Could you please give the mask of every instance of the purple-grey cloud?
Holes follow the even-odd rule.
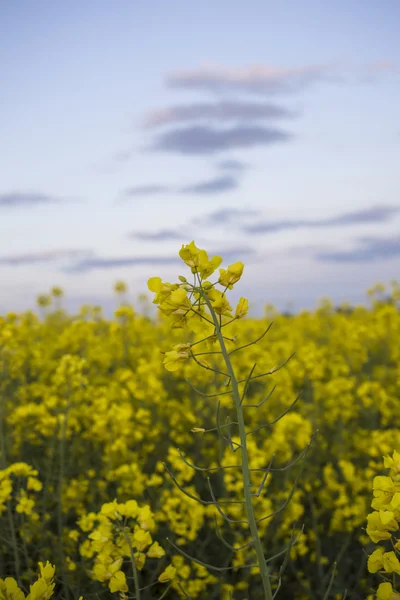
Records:
[[[306,219],[286,219],[278,221],[263,221],[244,226],[243,230],[250,234],[257,234],[270,233],[301,228],[319,228],[344,226],[362,224],[386,222],[395,215],[400,212],[400,207],[383,205],[342,214],[334,217],[316,220]]]
[[[242,161],[235,159],[226,159],[228,160],[220,161],[217,165],[217,166],[220,170],[224,171],[235,172],[240,172],[245,170],[248,168],[248,164]]]
[[[321,81],[333,81],[337,83],[360,81],[366,78],[376,77],[383,73],[399,71],[399,66],[392,61],[379,61],[372,63],[360,65],[334,64],[318,64],[284,68],[269,67],[264,65],[256,65],[240,68],[231,68],[211,66],[171,72],[166,78],[166,83],[168,87],[192,90],[199,90],[217,93],[237,92],[261,95],[283,94],[299,92]]]
[[[179,193],[185,195],[185,194],[206,195],[222,193],[236,189],[239,187],[239,182],[235,177],[229,176],[221,176],[223,177],[218,177],[180,188]]]
[[[177,230],[169,230],[165,230],[153,231],[148,232],[142,231],[131,232],[127,237],[143,241],[152,241],[150,242],[159,241],[176,241],[182,239],[182,232]]]
[[[0,256],[0,266],[20,266],[54,262],[58,262],[80,258],[91,256],[94,253],[90,250],[84,249],[55,249],[57,250],[52,250],[26,253]]]
[[[96,270],[107,270],[115,268],[128,267],[132,267],[144,265],[166,265],[178,263],[180,259],[175,256],[124,256],[122,257],[95,257],[81,260],[63,269],[65,272],[74,273],[81,273]]]
[[[212,212],[206,215],[194,218],[192,221],[193,225],[208,227],[222,225],[243,223],[243,220],[259,217],[262,213],[257,209],[247,208],[245,209],[226,207]]]
[[[210,155],[226,151],[237,148],[250,148],[258,146],[269,146],[276,143],[286,142],[292,138],[290,134],[278,128],[270,128],[259,126],[239,126],[223,129],[207,126],[194,126],[190,127],[171,130],[159,135],[150,149],[154,151],[162,151],[181,154],[196,155]]]
[[[212,247],[207,251],[209,256],[215,256],[213,255],[221,256],[225,265],[229,263],[243,259],[246,257],[248,261],[250,257],[255,258],[257,255],[257,251],[253,248],[249,246],[240,246],[230,247],[228,246],[224,248],[222,247]]]
[[[246,121],[273,120],[284,118],[292,118],[296,116],[296,113],[280,105],[238,101],[225,101],[227,100],[214,103],[196,103],[184,105],[179,105],[151,111],[146,115],[143,121],[144,128],[152,128],[160,126],[193,121],[205,120],[207,121],[214,120],[218,122],[235,120]]]
[[[295,92],[307,87],[324,78],[332,77],[334,73],[333,65],[311,65],[289,68],[273,68],[261,65],[242,68],[205,67],[173,72],[166,77],[166,84],[172,88],[177,88],[203,90],[219,93],[234,92],[243,92],[257,94],[269,94]]]
[[[53,196],[37,192],[22,192],[14,191],[0,194],[0,208],[11,208],[30,207],[42,205],[56,204],[61,201]]]
[[[151,185],[139,186],[127,189],[122,196],[126,199],[128,198],[145,197],[155,195],[171,194],[188,195],[211,195],[231,191],[239,187],[239,182],[237,178],[231,175],[223,175],[196,182],[185,186],[177,187],[161,185]]]
[[[324,262],[349,263],[350,262],[374,262],[382,260],[386,261],[400,256],[400,236],[389,238],[364,237],[359,240],[359,246],[351,250],[347,251],[318,252],[314,254],[314,258],[319,261]]]
[[[168,186],[164,185],[156,185],[152,184],[150,185],[144,185],[131,187],[125,190],[124,195],[126,197],[138,197],[158,195],[167,194],[174,190]]]

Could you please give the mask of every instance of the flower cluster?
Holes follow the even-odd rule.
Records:
[[[40,575],[37,579],[30,587],[29,593],[25,596],[24,592],[20,589],[16,580],[11,577],[6,577],[4,580],[0,578],[0,600],[48,600],[52,598],[55,586],[54,579],[55,571],[55,567],[48,562],[44,565],[43,563],[39,562]],[[81,596],[79,600],[83,600]]]
[[[157,541],[153,541],[151,533],[155,528],[154,517],[148,505],[140,507],[135,500],[129,500],[124,503],[119,503],[116,500],[103,504],[99,513],[90,513],[82,517],[79,522],[80,527],[88,536],[88,540],[81,545],[80,552],[83,558],[94,558],[92,573],[93,578],[108,586],[110,592],[127,592],[128,588],[124,566],[124,561],[129,560],[135,573],[143,569],[147,559],[158,559],[163,557],[165,552]],[[173,578],[174,571],[169,567],[160,574],[158,580],[163,583]]]
[[[370,573],[380,573],[384,577],[388,575],[392,577],[393,581],[385,581],[379,585],[376,597],[381,600],[393,600],[400,597],[400,593],[395,591],[392,584],[395,580],[395,575],[400,575],[400,540],[397,536],[400,522],[400,454],[394,450],[392,456],[384,456],[384,467],[390,469],[388,476],[376,476],[373,481],[373,499],[371,505],[374,510],[367,517],[367,527],[366,531],[370,539],[375,543],[384,542],[390,544],[389,549],[379,545],[368,558],[368,569]]]

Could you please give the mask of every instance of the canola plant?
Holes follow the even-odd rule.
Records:
[[[371,307],[343,305],[338,311],[326,300],[317,310],[282,316],[269,306],[264,318],[247,318],[248,299],[242,297],[234,308],[229,297],[232,288],[240,285],[244,266],[241,261],[220,269],[222,257],[210,257],[192,242],[181,248],[182,272],[172,284],[152,276],[148,285],[159,311],[156,319],[136,313],[124,300],[126,285],[119,281],[114,288],[122,299],[113,319],[106,319],[99,307],[83,306],[78,316],[70,316],[61,309],[62,289],[56,288],[37,299],[42,313],[7,314],[0,319],[0,600],[18,600],[114,598],[144,600],[175,599],[269,600],[286,597],[301,600],[400,599],[400,544],[396,537],[400,524],[399,433],[400,402],[399,286],[394,282],[388,295],[380,285],[371,290]]]

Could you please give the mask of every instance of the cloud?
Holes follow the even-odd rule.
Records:
[[[315,259],[322,262],[334,262],[338,263],[357,262],[373,262],[381,260],[388,260],[400,256],[400,236],[390,238],[378,238],[366,237],[360,238],[360,246],[350,251],[340,252],[319,252],[314,255]]]
[[[144,232],[146,231],[131,232],[128,237],[142,241],[174,241],[179,240],[183,237],[181,231],[176,230],[160,230],[158,231]]]
[[[244,162],[236,159],[229,159],[219,162],[217,165],[218,168],[224,171],[234,171],[236,172],[243,171],[248,168],[248,164]]]
[[[54,204],[59,202],[60,200],[52,196],[46,194],[35,192],[14,192],[16,191],[0,194],[0,208],[11,208],[28,207],[32,206]]]
[[[204,216],[193,219],[192,222],[195,225],[209,227],[211,226],[231,224],[241,222],[248,218],[254,218],[260,216],[261,214],[260,210],[250,208],[246,209],[240,209],[228,207],[225,207],[212,212]]]
[[[392,217],[400,211],[400,207],[383,205],[342,214],[335,217],[317,220],[303,219],[292,220],[288,219],[274,222],[260,222],[243,227],[245,232],[252,234],[272,233],[285,230],[291,230],[301,228],[319,228],[345,226],[358,224],[379,223],[386,222]]]
[[[129,188],[123,193],[127,197],[138,197],[158,195],[163,194],[170,193],[172,189],[168,186],[162,185],[144,185]]]
[[[108,258],[104,257],[98,257],[90,258],[79,261],[72,265],[63,269],[66,272],[70,272],[81,273],[96,270],[105,270],[124,267],[132,267],[145,265],[149,265],[153,266],[158,265],[167,265],[174,264],[179,262],[179,258],[175,256],[125,256],[123,257],[112,257]]]
[[[273,144],[290,140],[292,136],[286,132],[277,128],[271,128],[252,126],[239,126],[223,129],[218,129],[214,127],[204,126],[193,126],[191,127],[177,129],[163,133],[157,137],[153,145],[150,149],[154,151],[163,151],[181,154],[198,155],[214,154],[235,148],[249,148],[257,146],[268,146]]]
[[[212,119],[219,122],[237,120],[243,121],[266,120],[285,118],[293,118],[295,113],[280,105],[238,101],[221,101],[214,103],[195,103],[191,104],[174,106],[163,109],[153,110],[146,115],[143,121],[143,127],[149,128],[178,123],[184,123],[189,121],[204,120],[208,121]]]
[[[276,68],[263,65],[256,65],[240,68],[231,68],[212,66],[176,71],[169,74],[166,78],[166,83],[168,87],[192,90],[199,90],[217,93],[237,92],[261,95],[283,94],[299,92],[321,81],[348,82],[359,81],[367,77],[371,78],[387,72],[399,72],[399,66],[391,61],[383,61],[360,65],[336,64],[318,64],[284,68]]]
[[[333,65],[311,65],[289,68],[274,68],[261,65],[240,68],[206,67],[188,70],[176,71],[169,74],[166,79],[166,84],[172,88],[177,88],[202,90],[220,93],[233,92],[244,92],[258,94],[269,94],[293,92],[299,91],[324,78],[332,76]]]
[[[17,266],[30,265],[34,264],[56,262],[90,256],[93,252],[91,250],[81,249],[60,249],[58,250],[51,250],[38,252],[34,252],[22,254],[8,255],[0,257],[0,265],[7,266]]]
[[[248,261],[250,257],[256,257],[257,253],[255,249],[249,246],[236,246],[234,247],[218,247],[207,250],[209,257],[216,255],[222,257],[225,265],[232,262],[236,261],[241,260],[246,256]]]
[[[239,185],[238,181],[235,177],[229,176],[225,176],[221,177],[217,177],[212,179],[187,186],[180,188],[179,193],[182,194],[187,194],[204,195],[220,193],[230,191],[237,189]]]
[[[181,195],[211,195],[230,191],[238,188],[239,184],[238,179],[231,175],[224,176],[220,176],[194,183],[186,186],[178,187],[155,185],[139,186],[132,188],[130,188],[124,192],[124,198],[127,198],[157,195],[169,194],[173,193]]]

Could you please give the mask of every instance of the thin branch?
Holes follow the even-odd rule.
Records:
[[[245,383],[243,393],[239,405],[243,405],[242,404],[247,393],[249,383],[252,375],[255,369],[257,363],[254,363],[254,364],[251,370],[250,371]]]
[[[255,408],[259,408],[261,406],[270,398],[272,394],[275,390],[277,386],[276,387],[276,383],[271,390],[264,399],[257,404],[244,404],[241,406],[249,408],[251,407]]]
[[[218,571],[220,572],[245,568],[250,568],[257,567],[259,563],[255,563],[246,565],[239,565],[228,567],[217,567],[203,562],[189,555],[176,545],[168,538],[165,540],[183,556],[189,560],[194,562],[208,569]]]
[[[236,348],[229,353],[229,357],[230,356],[234,353],[252,345],[256,344],[268,333],[271,328],[273,324],[273,322],[271,322],[265,331],[255,340],[244,345],[240,347]]]
[[[287,498],[284,502],[279,508],[268,515],[261,518],[257,520],[257,524],[258,523],[275,516],[283,510],[288,504],[292,498],[297,487],[298,482],[301,475],[303,471],[305,464],[305,459],[300,468],[293,485],[291,490]],[[304,460],[306,457],[309,449],[316,435],[314,435],[311,440],[306,449],[304,455]]]
[[[217,536],[224,545],[233,552],[238,552],[252,545],[252,540],[241,546],[236,548],[227,542],[223,537],[220,531],[216,516],[214,516],[215,522],[216,534]]]
[[[181,492],[191,499],[192,499],[203,505],[213,505],[217,503],[217,500],[215,502],[203,500],[200,498],[198,498],[183,488],[178,482],[176,478],[173,474],[169,469],[165,463],[163,463],[166,471],[169,475],[176,486]],[[218,501],[220,504],[243,504],[243,501],[226,500]]]
[[[186,379],[186,383],[188,383],[191,388],[197,393],[203,397],[210,398],[215,398],[220,396],[223,395],[231,394],[233,390],[230,390],[218,393],[212,394],[207,394],[198,389],[194,386],[191,383],[188,379]]]
[[[271,471],[272,463],[275,457],[275,455],[273,455],[271,459],[270,463],[266,471],[265,472],[262,480],[258,490],[253,496],[259,497],[261,494],[265,484],[268,476]]]
[[[227,516],[222,510],[219,505],[223,502],[218,502],[215,496],[211,485],[210,478],[207,478],[207,480],[210,491],[211,496],[213,500],[213,502],[209,504],[214,504],[216,508],[219,513],[227,522],[232,523],[243,523],[248,524],[248,520],[234,520]],[[244,502],[240,500],[240,504],[244,504]]]
[[[337,565],[335,562],[334,564],[331,577],[329,583],[328,587],[325,594],[324,595],[323,600],[329,600],[329,596],[333,585],[337,570]]]
[[[267,427],[269,427],[275,424],[279,421],[295,406],[299,399],[301,395],[302,391],[301,391],[296,398],[289,407],[283,411],[280,415],[273,420],[269,422],[259,426],[253,429],[246,433],[246,435],[250,435],[263,429]]]
[[[269,371],[263,373],[259,375],[257,375],[251,378],[251,381],[276,373],[278,371],[290,361],[296,353],[294,352],[291,356],[282,363],[276,367],[275,367]],[[243,380],[238,380],[237,384],[238,383],[242,383],[246,381],[246,379],[241,379]]]

